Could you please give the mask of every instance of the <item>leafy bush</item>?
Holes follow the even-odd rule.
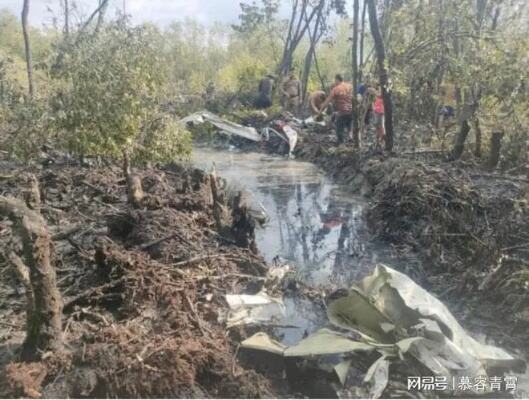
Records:
[[[81,36],[62,57],[61,64],[54,73],[61,83],[51,103],[54,119],[54,126],[64,147],[73,154],[86,156],[93,155],[120,157],[124,151],[130,152],[135,160],[167,160],[185,157],[190,151],[188,132],[177,126],[167,117],[161,117],[161,92],[168,76],[158,48],[161,36],[155,27],[145,25],[130,27],[123,20],[108,25],[97,34]]]

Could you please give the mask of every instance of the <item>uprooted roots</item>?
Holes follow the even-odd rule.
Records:
[[[261,375],[242,369],[234,355],[236,346],[231,343],[219,318],[226,306],[224,296],[227,291],[242,290],[252,277],[263,273],[263,261],[249,250],[234,246],[215,231],[210,189],[203,173],[177,168],[165,171],[151,169],[142,172],[142,184],[145,194],[140,208],[134,209],[127,205],[126,182],[117,167],[78,175],[74,169],[48,170],[39,177],[43,198],[42,209],[56,243],[58,284],[64,298],[64,339],[67,350],[63,353],[44,354],[38,363],[20,363],[0,352],[3,373],[2,396],[59,397],[253,397],[272,396],[268,383]],[[6,336],[9,349],[15,348],[24,328],[23,305],[17,298],[0,312],[16,329]],[[16,185],[8,182],[3,189],[14,196],[18,196]],[[7,247],[10,235],[1,237]]]

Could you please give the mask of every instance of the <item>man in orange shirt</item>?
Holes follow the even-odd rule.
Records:
[[[324,111],[330,102],[332,101],[334,105],[334,109],[336,113],[335,125],[339,144],[344,143],[347,134],[351,131],[352,117],[352,110],[353,88],[351,83],[343,81],[343,77],[338,73],[335,78],[336,83],[329,95],[320,108],[320,114]]]

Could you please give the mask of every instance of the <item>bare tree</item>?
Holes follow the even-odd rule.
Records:
[[[64,0],[64,5],[63,3],[64,11],[64,32],[65,36],[69,36],[69,0]]]
[[[99,4],[100,8],[98,13],[98,17],[95,29],[96,34],[100,29],[104,21],[104,19],[106,12],[108,8],[108,4],[109,4],[107,0],[99,0]]]
[[[24,41],[25,47],[25,53],[27,69],[28,82],[29,94],[30,98],[34,98],[34,88],[33,71],[31,51],[30,45],[30,41],[28,27],[28,17],[30,4],[30,0],[23,0],[23,6],[21,18]]]
[[[361,34],[359,48],[360,55],[359,56],[359,64],[360,62],[359,71],[359,81],[362,82],[363,80],[363,75],[364,55],[364,51],[365,29],[365,23],[367,11],[367,3],[368,2],[364,1],[363,6],[361,21],[362,21],[361,30]]]
[[[108,4],[108,0],[101,0],[98,6],[88,18],[84,23],[79,30],[79,34],[78,36],[87,29],[87,28],[96,16],[98,16],[98,21],[100,17],[101,19],[101,13],[104,13]],[[95,29],[98,29],[97,25]]]
[[[353,7],[353,26],[352,49],[352,79],[353,87],[352,110],[352,130],[354,147],[358,148],[360,146],[359,133],[358,103],[356,93],[359,81],[358,60],[358,44],[359,22],[359,0],[354,0]]]
[[[312,22],[317,14],[319,7],[310,7],[310,0],[294,0],[286,38],[284,46],[282,60],[278,68],[278,73],[283,76],[288,73],[292,66],[293,56],[295,51],[301,40],[304,36],[309,26]]]
[[[375,46],[375,50],[377,58],[377,66],[382,94],[385,113],[385,121],[384,119],[386,135],[385,145],[386,151],[392,151],[394,142],[393,127],[393,112],[391,95],[388,89],[388,75],[385,63],[385,49],[381,33],[379,27],[377,15],[376,5],[374,0],[366,0],[368,5],[370,26]]]
[[[315,58],[315,52],[317,44],[322,37],[325,31],[325,21],[324,10],[325,2],[324,0],[320,0],[318,7],[317,15],[315,23],[312,31],[309,25],[308,29],[309,39],[310,43],[309,48],[306,54],[302,76],[302,98],[305,103],[307,91],[307,85],[311,67],[312,63]]]

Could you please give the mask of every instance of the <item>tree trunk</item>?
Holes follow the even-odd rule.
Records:
[[[144,196],[141,184],[141,180],[139,176],[132,173],[130,165],[130,161],[128,153],[124,152],[123,159],[123,172],[125,176],[127,184],[127,190],[128,202],[135,208],[141,207],[142,201]]]
[[[314,30],[315,31],[311,32],[309,27],[309,36],[310,44],[305,59],[304,67],[302,75],[302,104],[305,104],[306,100],[308,81],[309,76],[313,58],[314,58],[316,45],[319,40],[319,31],[322,17],[323,7],[323,1],[321,1],[319,6],[318,15],[314,26]]]
[[[495,131],[497,132],[492,132],[490,147],[490,151],[489,158],[487,165],[490,170],[495,169],[499,163],[501,147],[501,141],[503,137],[503,132],[499,132]]]
[[[289,24],[287,39],[285,41],[282,60],[281,64],[279,65],[278,72],[280,76],[285,76],[289,71],[291,69],[294,53],[296,49],[315,16],[323,0],[320,1],[319,5],[313,8],[309,15],[307,15],[308,6],[310,2],[307,0],[301,0],[300,10],[298,16],[298,0],[295,0],[293,5],[292,12]]]
[[[35,299],[31,283],[30,276],[30,272],[29,268],[25,265],[23,261],[18,255],[13,252],[11,252],[5,256],[7,257],[15,268],[15,270],[20,281],[23,285],[26,293],[26,329],[28,331],[35,312]]]
[[[69,35],[69,0],[64,0],[64,33],[67,38]]]
[[[324,78],[321,73],[319,66],[317,56],[315,52],[314,54],[314,63],[316,72],[320,81],[321,86],[322,90],[326,91],[327,93],[327,85]]]
[[[451,159],[455,160],[459,160],[464,150],[464,146],[470,130],[470,126],[467,120],[465,118],[461,124],[461,128],[457,136],[455,141]]]
[[[359,120],[358,116],[359,107],[356,94],[359,81],[358,62],[358,47],[359,13],[359,0],[354,0],[353,9],[353,26],[352,49],[352,80],[353,86],[352,109],[352,126],[353,144],[355,148],[360,148],[359,131]]]
[[[246,195],[241,190],[235,197],[233,201],[232,214],[232,223],[231,232],[238,246],[250,249],[254,254],[258,254],[258,250],[255,237],[255,223],[249,212],[249,201]]]
[[[51,263],[52,255],[50,236],[45,221],[39,213],[31,210],[19,200],[0,196],[0,214],[5,215],[13,221],[13,229],[21,238],[25,264],[29,270],[29,277],[34,298],[34,306],[28,305],[28,309],[31,313],[27,320],[27,335],[23,347],[22,358],[27,359],[36,359],[41,351],[61,349],[62,345],[62,325],[61,318],[63,305],[60,293],[57,287],[55,271]]]
[[[393,111],[391,95],[387,88],[388,80],[388,74],[385,65],[385,50],[383,41],[379,27],[377,18],[375,0],[364,0],[368,3],[370,25],[371,31],[375,45],[375,49],[377,58],[377,62],[379,77],[379,81],[382,92],[385,115],[384,121],[386,137],[385,142],[385,147],[388,152],[392,151],[394,142],[393,119]]]
[[[224,232],[228,226],[229,220],[229,216],[227,208],[226,196],[224,190],[218,186],[219,180],[215,170],[213,170],[210,175],[210,182],[213,201],[213,213],[216,224],[217,230],[220,234]]]
[[[360,64],[359,71],[359,81],[363,83],[363,75],[364,55],[364,51],[365,29],[365,21],[367,9],[367,3],[365,0],[363,4],[362,16],[362,20],[361,33],[359,51],[360,52],[359,59]]]
[[[99,0],[99,4],[100,8],[99,10],[98,17],[95,29],[95,33],[99,32],[100,29],[104,21],[104,17],[108,7],[108,1],[106,0]]]
[[[29,34],[28,27],[28,16],[29,12],[30,0],[23,0],[23,6],[21,18],[24,41],[25,47],[25,52],[27,71],[29,95],[32,100],[34,96],[34,90],[33,69],[31,51]]]
[[[481,150],[482,140],[482,133],[479,118],[476,117],[474,121],[475,141],[475,146],[474,153],[475,157],[480,158],[482,154]]]

